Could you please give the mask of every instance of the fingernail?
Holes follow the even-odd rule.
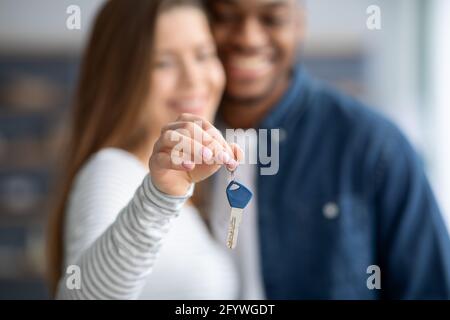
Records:
[[[207,161],[211,159],[213,155],[212,151],[208,148],[207,147],[203,147],[202,155],[203,159]]]
[[[228,154],[229,153],[223,152],[222,153],[222,160],[224,164],[228,164],[231,158]]]
[[[236,160],[232,159],[231,159],[229,163],[227,165],[228,168],[233,171],[236,169],[239,164]]]
[[[182,165],[183,167],[184,168],[188,170],[192,170],[193,169],[195,165],[190,161],[183,161]]]

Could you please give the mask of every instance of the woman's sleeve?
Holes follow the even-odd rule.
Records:
[[[193,185],[186,195],[180,197],[170,196],[159,191],[153,184],[148,174],[131,199],[125,207],[114,214],[108,211],[108,199],[114,203],[114,194],[105,195],[97,182],[91,191],[104,199],[102,205],[91,206],[81,203],[71,204],[72,210],[68,219],[65,224],[65,240],[71,242],[64,245],[65,250],[66,262],[64,271],[69,270],[68,274],[64,272],[58,287],[57,299],[137,299],[154,264],[160,249],[162,239],[167,232],[172,219],[178,215],[185,202],[193,193]]]

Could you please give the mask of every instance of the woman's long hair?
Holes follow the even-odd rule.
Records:
[[[151,58],[157,16],[163,11],[181,5],[201,6],[200,1],[190,0],[108,0],[97,16],[87,48],[82,62],[77,90],[75,95],[68,147],[63,168],[63,177],[56,206],[49,219],[47,243],[47,272],[51,293],[55,294],[58,282],[62,274],[63,256],[63,231],[65,207],[76,174],[91,155],[105,147],[116,147],[131,151],[137,148],[147,140],[149,118],[144,115],[147,109],[145,105],[148,97],[150,84]]]

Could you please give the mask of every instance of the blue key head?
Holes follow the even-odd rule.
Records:
[[[231,207],[236,208],[244,209],[247,205],[251,199],[253,195],[252,192],[243,185],[235,181],[231,181],[227,187],[226,192],[229,203]]]

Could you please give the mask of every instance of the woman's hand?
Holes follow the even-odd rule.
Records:
[[[228,144],[218,130],[208,121],[200,117],[189,114],[183,114],[176,121],[165,126],[161,131],[161,135],[154,146],[153,152],[149,161],[149,167],[152,181],[159,190],[167,194],[175,196],[186,194],[191,184],[202,181],[216,172],[222,165],[226,166],[228,170],[232,171],[236,169],[238,165],[238,161],[242,158],[242,152],[236,144]]]

